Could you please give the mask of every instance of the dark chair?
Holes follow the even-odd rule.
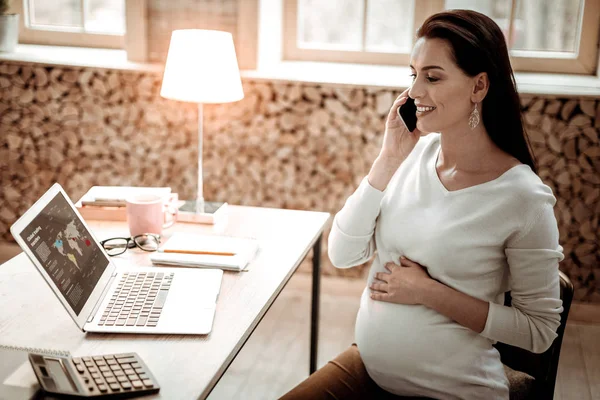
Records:
[[[560,271],[560,297],[563,302],[563,310],[561,314],[561,322],[557,331],[558,335],[548,350],[540,354],[535,354],[526,350],[502,343],[496,343],[496,347],[500,353],[503,364],[509,368],[506,370],[510,385],[510,400],[526,399],[547,400],[553,399],[562,342],[573,296],[573,286],[569,278]],[[511,305],[510,292],[506,292],[505,305]]]

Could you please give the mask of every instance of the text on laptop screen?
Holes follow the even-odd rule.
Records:
[[[108,261],[99,247],[66,200],[62,193],[58,193],[21,233],[22,238],[58,288],[73,310],[78,315],[108,265]]]

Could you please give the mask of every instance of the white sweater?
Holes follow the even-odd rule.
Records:
[[[398,169],[383,192],[373,188],[365,178],[335,217],[328,244],[328,256],[337,268],[346,268],[362,264],[375,255],[369,274],[368,284],[372,283],[375,272],[387,272],[383,265],[388,262],[399,264],[399,257],[403,255],[427,268],[430,276],[448,286],[489,303],[489,312],[483,332],[477,333],[422,305],[403,305],[372,300],[368,285],[364,290],[356,322],[355,339],[367,371],[379,386],[397,395],[417,395],[443,399],[508,399],[508,384],[497,350],[491,345],[498,341],[539,353],[545,351],[556,337],[562,305],[559,295],[558,262],[563,258],[553,209],[555,199],[551,191],[527,165],[515,166],[493,181],[449,192],[439,180],[435,167],[440,148],[440,134],[431,134],[421,138],[409,156]],[[512,307],[503,306],[504,293],[512,289]]]

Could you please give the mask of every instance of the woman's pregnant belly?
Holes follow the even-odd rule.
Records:
[[[426,393],[463,392],[470,387],[478,387],[481,394],[491,391],[499,395],[490,398],[504,398],[503,392],[507,392],[507,382],[499,356],[489,340],[429,308],[419,305],[403,305],[372,300],[369,295],[370,290],[366,288],[361,298],[361,303],[355,327],[355,339],[363,361],[372,378],[383,388],[397,394],[424,394],[419,388],[424,387],[433,390]]]

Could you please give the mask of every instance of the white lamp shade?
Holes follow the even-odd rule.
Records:
[[[226,32],[211,30],[187,29],[173,31],[171,38],[160,95],[166,98],[183,101],[199,103],[225,103],[241,100],[244,96],[232,35]]]

